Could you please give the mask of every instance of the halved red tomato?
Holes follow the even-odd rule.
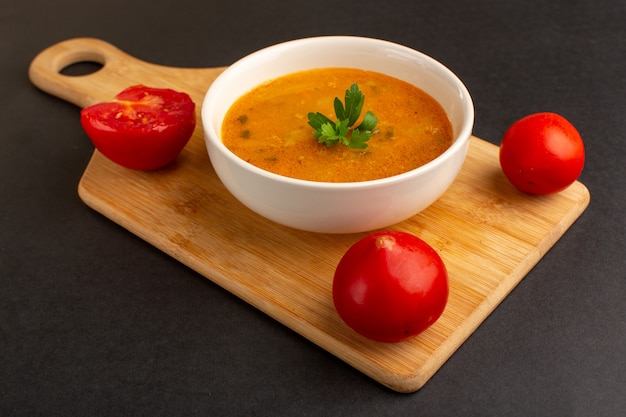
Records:
[[[114,162],[128,168],[138,170],[153,170],[167,165],[174,161],[189,141],[195,127],[195,104],[187,94],[169,89],[153,88],[139,85],[128,88],[116,95],[114,101],[100,103],[84,108],[81,112],[81,125],[98,151]]]

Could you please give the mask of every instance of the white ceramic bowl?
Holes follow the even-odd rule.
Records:
[[[243,204],[260,215],[276,222],[293,228],[316,232],[331,233],[363,232],[387,227],[407,219],[425,209],[441,196],[455,179],[465,159],[474,120],[474,108],[469,92],[460,80],[445,66],[420,52],[391,42],[368,38],[344,36],[330,36],[294,40],[266,48],[240,59],[219,75],[210,87],[202,105],[202,120],[209,157],[218,176],[229,191]],[[299,180],[271,173],[251,165],[235,155],[222,144],[220,133],[223,118],[233,103],[242,95],[267,80],[297,71],[323,67],[351,67],[381,72],[409,82],[422,89],[438,101],[447,113],[453,128],[454,141],[450,148],[430,163],[408,172],[383,179],[349,183],[334,183]]]

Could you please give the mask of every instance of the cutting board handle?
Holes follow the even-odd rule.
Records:
[[[32,83],[43,91],[77,105],[82,108],[98,102],[113,99],[110,95],[111,84],[119,80],[120,86],[112,89],[120,91],[128,85],[129,78],[128,74],[124,74],[124,68],[132,68],[143,67],[152,65],[135,58],[106,42],[98,39],[90,38],[74,38],[54,44],[41,52],[34,58],[29,67],[29,77]],[[102,65],[100,69],[89,74],[76,76],[63,74],[62,71],[69,66],[87,62],[96,63]]]
[[[105,41],[93,38],[74,38],[57,43],[40,52],[32,61],[29,68],[29,77],[32,83],[43,91],[83,108],[99,102],[112,100],[115,94],[132,85],[146,84],[152,87],[171,88],[186,92],[191,95],[195,102],[199,103],[210,85],[226,67],[204,68],[182,68],[159,65],[137,59]],[[63,70],[71,65],[90,62],[102,65],[100,69],[89,74],[76,76],[64,74]]]

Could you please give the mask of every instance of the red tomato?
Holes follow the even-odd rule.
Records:
[[[344,255],[337,266],[332,289],[335,308],[344,322],[357,332],[366,337],[381,342],[398,342],[419,334],[433,324],[443,312],[448,298],[448,277],[444,263],[435,250],[422,240],[411,234],[395,231],[384,231],[369,235],[355,243]]]
[[[81,111],[81,125],[96,147],[104,156],[124,167],[139,170],[153,170],[173,162],[188,142],[195,128],[195,104],[187,94],[168,89],[160,89],[137,85],[128,88],[116,95],[114,101],[96,104],[85,108]]]
[[[501,142],[499,160],[504,173],[511,183],[522,191],[532,194],[549,194],[561,191],[576,181],[583,169],[585,154],[583,142],[579,133],[572,124],[560,115],[552,113],[537,113],[525,117],[512,124],[505,134]]]

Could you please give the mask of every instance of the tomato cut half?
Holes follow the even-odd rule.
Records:
[[[138,170],[153,170],[166,166],[175,160],[191,138],[196,124],[195,111],[195,104],[187,94],[169,89],[145,87],[141,84],[127,88],[116,95],[113,101],[100,103],[84,108],[81,112],[81,125],[98,151],[112,161],[127,168]]]

